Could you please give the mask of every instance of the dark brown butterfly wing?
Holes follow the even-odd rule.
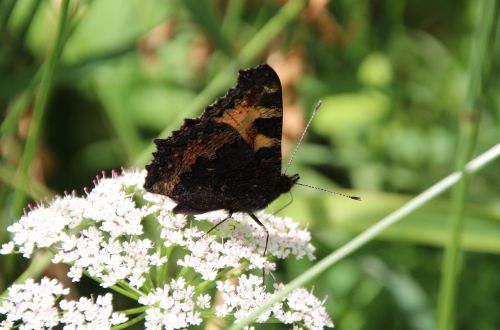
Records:
[[[181,213],[196,214],[213,210],[224,209],[234,212],[252,212],[265,207],[281,193],[276,191],[281,172],[282,93],[279,78],[272,68],[265,64],[249,69],[240,71],[236,86],[228,90],[227,94],[208,106],[199,118],[185,120],[183,126],[168,138],[155,140],[157,148],[152,163],[146,166],[148,172],[144,186],[147,191],[168,196],[179,204],[174,211]]]

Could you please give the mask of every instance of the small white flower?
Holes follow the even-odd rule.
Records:
[[[262,284],[262,278],[254,275],[241,275],[238,279],[238,285],[234,286],[230,281],[217,282],[217,289],[221,292],[223,300],[222,304],[216,306],[216,314],[221,317],[228,315],[230,312],[238,320],[243,318],[261,305],[271,296],[271,293],[267,292]],[[262,314],[256,321],[262,323],[268,320],[271,315],[271,309]]]
[[[114,325],[126,322],[129,319],[122,313],[113,313],[112,299],[112,295],[109,293],[103,296],[97,296],[95,303],[90,298],[83,297],[76,301],[61,300],[60,307],[63,311],[63,315],[60,321],[64,325],[64,329],[111,329],[112,325]]]
[[[13,253],[15,249],[15,245],[13,241],[10,241],[10,242],[3,244],[0,249],[0,254],[9,254]]]
[[[204,309],[206,309],[210,307],[211,296],[210,298],[210,296],[206,294],[201,294],[203,295],[199,295],[196,300],[196,304],[199,308]]]
[[[92,191],[88,194],[87,199],[89,205],[84,211],[84,216],[100,223],[100,229],[107,232],[113,237],[117,237],[123,235],[138,235],[142,234],[143,230],[141,222],[143,217],[146,216],[146,209],[136,207],[133,196],[127,192],[127,188],[126,183],[129,176],[120,176],[122,177],[106,178],[100,179]]]
[[[14,322],[10,321],[3,321],[1,322],[0,323],[0,330],[9,330],[14,329]]]
[[[327,327],[333,327],[333,324],[323,305],[325,303],[315,297],[314,295],[303,288],[298,288],[290,293],[284,300],[284,304],[286,307],[286,311],[279,311],[275,313],[276,318],[286,324],[290,324],[298,322],[303,323],[307,329],[318,330]],[[276,290],[282,289],[284,285],[276,285]]]
[[[170,285],[166,285],[162,288],[156,288],[146,296],[139,298],[139,303],[150,307],[146,312],[145,328],[149,330],[162,328],[167,329],[178,329],[185,328],[191,325],[199,325],[202,321],[200,311],[210,306],[210,296],[207,295],[199,296],[196,304],[194,297],[195,290],[194,286],[186,285],[184,278],[180,277],[176,280],[171,280]]]
[[[32,279],[28,279],[25,283],[12,285],[8,290],[8,294],[7,299],[0,301],[0,314],[4,314],[6,318],[5,322],[2,326],[6,327],[12,324],[22,323],[24,329],[46,329],[54,327],[59,323],[60,318],[58,309],[56,306],[56,300],[58,296],[68,294],[69,290],[64,287],[54,279],[44,278],[38,284]]]
[[[259,324],[265,322],[272,316],[279,320],[285,324],[304,324],[307,329],[317,330],[334,326],[324,307],[323,303],[302,287],[293,291],[281,302],[275,305],[263,314],[256,320]],[[238,279],[238,285],[231,284],[231,281],[217,282],[217,288],[222,296],[223,302],[215,307],[217,317],[225,317],[232,314],[238,320],[242,319],[265,302],[273,294],[265,291],[261,278],[254,275],[241,275]],[[276,290],[282,289],[284,285],[277,285]]]
[[[72,196],[66,196],[63,198],[57,198],[48,206],[39,206],[22,216],[20,220],[7,228],[8,231],[14,234],[13,241],[25,258],[29,258],[36,248],[44,248],[52,246],[61,240],[61,236],[66,230],[75,226],[81,221],[81,205],[86,203],[83,199]]]

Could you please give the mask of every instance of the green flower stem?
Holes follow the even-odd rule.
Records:
[[[42,274],[50,263],[53,257],[53,253],[46,251],[40,251],[35,253],[31,260],[30,264],[26,270],[10,285],[24,283],[27,279],[32,278],[36,278]],[[0,296],[0,299],[6,297],[8,292],[6,289]]]
[[[218,96],[232,81],[233,74],[239,66],[246,66],[251,64],[265,48],[272,39],[291,21],[300,13],[306,4],[306,0],[291,0],[286,3],[278,13],[267,24],[263,26],[241,51],[238,57],[216,76],[211,81],[194,99],[183,111],[179,113],[178,117],[172,120],[172,124],[166,127],[158,136],[167,136],[178,123],[184,118],[192,117]],[[153,144],[150,144],[138,158],[133,163],[139,166],[143,166],[149,160],[154,149]]]
[[[145,312],[149,307],[150,306],[140,306],[142,307],[138,307],[125,310],[119,311],[117,311],[126,315],[136,314]]]
[[[162,266],[156,266],[155,269],[155,285],[156,287],[160,287],[163,286],[162,274],[162,270],[164,265],[160,265]],[[167,249],[161,243],[157,245],[157,251],[160,255],[160,257],[163,257],[165,255],[164,252]]]
[[[479,123],[483,85],[482,81],[488,77],[492,57],[486,54],[494,54],[495,33],[497,26],[499,6],[495,0],[483,0],[479,6],[480,11],[476,21],[476,29],[471,48],[471,56],[468,75],[468,85],[463,112],[461,116],[460,131],[456,164],[457,171],[463,171],[467,160],[471,158],[475,147]],[[462,249],[462,237],[464,222],[464,215],[467,193],[471,175],[465,173],[453,191],[451,206],[452,225],[445,251],[442,269],[442,275],[438,303],[438,330],[448,330],[454,328],[454,319],[457,284],[460,272],[460,260]]]
[[[166,249],[165,256],[167,257],[167,261],[162,267],[161,276],[158,280],[158,287],[163,287],[168,281],[168,257],[169,259],[175,247],[171,246],[167,248]]]
[[[151,274],[152,273],[148,273],[144,275],[146,280],[142,288],[141,288],[144,292],[148,292],[152,290],[151,289],[155,287],[155,285],[152,279]]]
[[[444,192],[455,184],[463,177],[464,173],[474,173],[500,156],[500,143],[499,143],[467,164],[464,172],[454,172],[438,182],[417,196],[401,207],[361,233],[313,266],[288,284],[246,317],[236,324],[232,325],[228,330],[238,330],[251,323],[261,314],[275,304],[280,301],[293,290],[305,284],[347,256],[356,251],[367,243],[371,241],[382,232],[439,195]]]
[[[21,162],[19,179],[23,181],[21,185],[26,186],[25,182],[28,180],[28,174],[32,161],[34,157],[38,140],[43,118],[47,105],[49,96],[54,80],[55,75],[64,45],[66,28],[68,19],[68,10],[70,0],[62,0],[57,31],[55,41],[42,74],[40,86],[39,94],[35,102],[32,118]],[[18,218],[26,200],[26,196],[22,190],[16,190],[15,193],[12,207],[13,213],[13,218]]]
[[[145,295],[145,293],[138,289],[137,289],[129,284],[128,282],[124,280],[120,280],[117,284],[119,286],[130,292],[131,292],[135,293],[137,297],[136,300],[140,297]]]
[[[205,292],[211,289],[216,286],[217,281],[223,281],[229,279],[226,276],[230,271],[232,275],[233,270],[229,268],[225,268],[227,269],[222,270],[217,276],[215,280],[207,280],[203,281],[196,285],[196,294],[200,294]],[[238,276],[242,274],[243,270],[235,272]]]
[[[130,289],[128,288],[124,288],[120,286],[120,284],[125,281],[120,281],[119,284],[114,285],[109,288],[112,289],[112,290],[132,299],[137,301],[143,294],[142,292],[138,292],[135,288]],[[93,280],[98,283],[103,283],[103,280],[97,277],[91,276],[86,270],[82,273],[85,274],[85,275]]]
[[[142,314],[132,319],[127,322],[114,326],[110,329],[116,330],[123,329],[125,329],[141,321],[146,317],[145,313]]]

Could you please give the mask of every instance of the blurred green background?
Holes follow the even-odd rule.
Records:
[[[61,1],[5,0],[0,1],[0,115],[2,119],[0,146],[0,243],[9,240],[5,227],[17,219],[26,203],[75,189],[80,193],[100,171],[133,166],[141,168],[150,160],[151,140],[158,135],[165,137],[187,117],[195,117],[237,80],[237,69],[267,62],[280,74],[284,90],[284,123],[283,142],[284,164],[300,135],[317,99],[324,101],[289,172],[299,172],[304,183],[363,196],[362,204],[298,186],[293,191],[294,203],[282,212],[312,230],[318,260],[452,171],[456,160],[461,118],[471,87],[471,72],[481,70],[477,105],[482,109],[474,156],[500,141],[500,61],[498,45],[498,5],[492,0],[493,18],[486,50],[472,47],[482,24],[487,25],[479,1],[364,1],[292,0],[288,1],[126,0],[71,1],[58,65],[54,67],[53,83],[46,108],[37,114],[35,98],[43,96],[40,80],[42,67],[49,65],[60,14]],[[389,229],[382,236],[320,276],[313,285],[316,296],[329,296],[326,305],[338,329],[433,329],[436,325],[436,309],[443,253],[450,229],[450,194],[445,194]],[[473,177],[467,198],[463,241],[464,249],[457,299],[456,329],[500,329],[500,163],[495,162]],[[28,262],[20,258],[0,257],[0,293],[20,274]],[[315,261],[289,260],[279,263],[276,280],[287,282],[310,267]],[[30,125],[38,125],[40,131],[33,136],[33,145],[26,147]],[[29,180],[21,180],[17,174],[29,165]],[[285,204],[289,197],[285,196],[271,205],[271,210]],[[47,270],[53,276],[63,276],[53,267]],[[482,69],[472,63],[483,63]]]

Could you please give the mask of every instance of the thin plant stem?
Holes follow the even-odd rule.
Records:
[[[43,198],[48,198],[52,197],[55,193],[49,189],[42,183],[36,180],[32,180],[28,182],[26,186],[21,186],[21,182],[15,179],[15,169],[9,167],[5,165],[0,163],[0,182],[4,183],[12,188],[21,190],[27,195],[33,199],[39,200]]]
[[[195,21],[200,25],[215,44],[217,49],[222,51],[225,56],[229,58],[234,55],[227,37],[222,33],[221,22],[215,7],[215,3],[213,1],[201,0],[185,0],[181,2],[189,11],[194,21]]]
[[[47,105],[50,93],[63,48],[68,17],[69,0],[62,0],[57,31],[55,41],[42,74],[39,93],[35,103],[31,122],[21,162],[19,179],[25,181],[27,180],[30,167],[35,153],[43,118]],[[26,196],[22,190],[16,190],[13,201],[12,212],[13,218],[17,218],[26,201]]]
[[[300,0],[294,0],[292,1],[288,1],[277,14],[264,25],[246,45],[241,51],[236,61],[241,65],[248,65],[258,57],[258,56],[274,37],[282,31],[284,27],[301,13],[308,1]]]
[[[144,313],[126,322],[112,327],[113,330],[125,329],[141,321],[146,317],[145,313]]]
[[[15,130],[20,119],[25,110],[27,109],[33,97],[33,92],[40,81],[41,74],[43,70],[43,65],[33,77],[26,89],[14,100],[9,104],[6,116],[0,126],[0,135],[3,136],[7,134],[11,134]]]
[[[489,73],[485,68],[489,67],[489,62],[493,58],[485,55],[493,53],[497,18],[498,14],[498,6],[496,0],[482,0],[479,6],[479,11],[476,21],[476,31],[471,45],[467,92],[464,102],[464,107],[461,115],[460,132],[456,164],[456,170],[461,171],[465,168],[467,160],[471,158],[475,147],[479,123],[483,85],[483,81]],[[455,299],[460,272],[460,267],[462,248],[462,237],[465,218],[465,209],[467,193],[471,175],[465,172],[453,191],[451,203],[451,229],[445,251],[443,261],[441,282],[438,303],[438,330],[448,330],[454,328]]]
[[[262,27],[240,52],[237,58],[211,80],[209,84],[193,100],[182,112],[179,112],[179,116],[171,121],[173,124],[165,128],[159,135],[160,137],[165,136],[172,130],[173,125],[177,125],[182,118],[191,117],[193,116],[211,102],[229,85],[232,80],[232,75],[240,65],[246,66],[255,60],[273,38],[291,21],[300,13],[305,6],[306,0],[291,0],[286,3],[279,12]],[[135,161],[134,164],[142,167],[149,160],[154,148],[152,142]]]
[[[137,292],[134,287],[134,289],[124,288],[119,285],[123,283],[121,282],[118,284],[116,284],[110,287],[110,289],[134,300],[137,300],[143,295],[142,292]],[[103,283],[103,281],[101,278],[92,276],[86,271],[82,272],[88,277],[98,283]]]
[[[25,42],[26,37],[29,30],[33,22],[33,20],[42,2],[41,0],[33,0],[31,4],[29,9],[28,14],[25,18],[21,27],[18,34],[19,44],[17,45],[20,45]]]
[[[1,3],[0,4],[0,33],[2,33],[7,27],[10,18],[15,6],[16,2],[16,0],[7,0]]]
[[[30,265],[28,267],[11,285],[24,283],[27,279],[32,278],[36,278],[42,274],[50,263],[53,257],[53,253],[49,251],[37,251],[31,259]],[[0,295],[0,300],[8,295],[8,290],[6,290]]]
[[[127,315],[142,313],[148,309],[150,307],[148,306],[140,306],[142,307],[137,307],[125,310],[119,311],[119,312],[124,314]]]
[[[289,283],[282,289],[237,323],[232,325],[228,330],[238,330],[251,323],[272,306],[281,300],[292,291],[308,282],[344,258],[353,253],[372,240],[379,234],[419,208],[438,196],[454,185],[463,177],[464,173],[475,173],[485,166],[500,156],[500,142],[467,164],[465,168],[464,172],[454,172],[441,180],[423,192],[412,199],[400,208],[385,217],[364,231],[320,261]]]
[[[227,3],[225,14],[222,22],[221,27],[222,32],[226,37],[231,36],[231,38],[237,33],[239,24],[241,23],[240,16],[242,15],[245,5],[245,0],[232,0]]]

